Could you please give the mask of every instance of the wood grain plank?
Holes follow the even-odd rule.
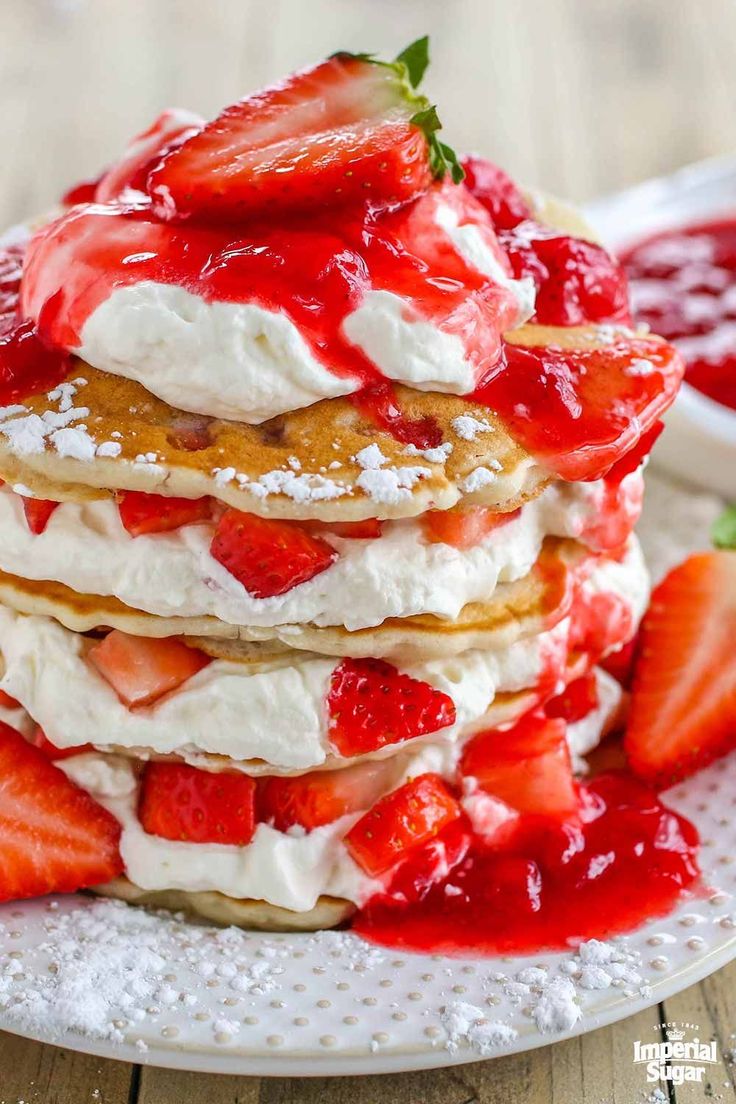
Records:
[[[735,1074],[733,1063],[728,1060],[734,1051],[736,1026],[736,962],[707,978],[697,986],[671,998],[664,1003],[663,1012],[666,1022],[683,1022],[697,1024],[699,1029],[696,1035],[703,1041],[717,1040],[719,1060],[718,1066],[707,1068],[704,1085],[692,1083],[677,1087],[675,1093],[677,1104],[694,1104],[703,1100],[704,1096],[716,1098],[725,1102],[736,1101]],[[694,1033],[689,1033],[688,1038],[695,1037]]]
[[[260,1079],[255,1077],[235,1077],[159,1069],[151,1067],[142,1067],[140,1074],[140,1082],[136,1101],[130,1104],[259,1104]]]
[[[0,1104],[111,1104],[128,1104],[133,1067],[126,1063],[102,1059],[61,1048],[49,1046],[0,1031]]]
[[[449,1104],[475,1104],[476,1097],[467,1071],[473,1068],[465,1066],[452,1070],[435,1070],[395,1075],[302,1079],[267,1078],[262,1080],[258,1104],[376,1104],[379,1100],[390,1104]]]

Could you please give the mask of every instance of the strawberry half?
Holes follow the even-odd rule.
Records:
[[[373,658],[343,660],[333,671],[327,702],[329,717],[329,737],[332,745],[342,756],[351,756],[374,751],[382,747],[433,732],[454,724],[456,716],[455,705],[450,697],[426,683],[401,672],[385,661]]]
[[[461,816],[462,808],[438,774],[425,774],[414,779],[379,800],[352,828],[344,838],[345,845],[355,862],[370,876],[380,875],[405,858],[410,851],[434,838],[449,823]]]
[[[293,522],[263,518],[229,508],[220,518],[210,549],[211,555],[229,571],[254,598],[268,598],[282,594],[326,570],[336,560],[338,553],[327,542]]]
[[[520,516],[521,509],[505,513],[497,512],[478,506],[465,509],[429,510],[420,517],[425,538],[429,543],[444,543],[460,549],[470,548],[478,544],[492,531],[505,525]]]
[[[182,763],[152,762],[146,765],[141,785],[139,801],[139,818],[146,832],[171,840],[199,843],[216,843],[242,846],[250,842],[255,830],[255,781],[241,772],[207,772]]]
[[[561,718],[548,718],[538,711],[524,715],[510,730],[487,730],[472,738],[464,750],[461,762],[461,774],[476,779],[480,788],[522,813],[539,814],[563,818],[575,813],[579,804],[566,737],[566,724]]]
[[[367,54],[339,53],[233,105],[162,159],[149,175],[147,187],[159,217],[171,219],[190,218],[222,222],[350,204],[370,204],[375,210],[404,203],[426,191],[433,179],[450,171],[457,181],[464,175],[452,151],[438,140],[439,118],[427,99],[414,91],[428,64],[428,39],[413,43],[394,62],[384,63]]]
[[[64,893],[106,882],[122,873],[123,867],[118,848],[120,826],[114,817],[74,783],[40,751],[7,725],[0,723],[0,901],[22,899],[52,893]]]
[[[118,503],[118,508],[121,521],[126,530],[132,537],[177,529],[184,525],[202,522],[210,519],[212,515],[212,504],[208,497],[193,499],[177,498],[147,493],[128,491],[121,494]]]
[[[150,705],[165,694],[174,690],[212,661],[208,656],[174,638],[147,638],[130,635],[118,630],[114,630],[87,652],[87,659],[113,688],[122,702],[129,708]]]
[[[22,500],[26,521],[29,529],[35,536],[44,532],[51,516],[60,504],[60,502],[19,496]]]
[[[295,825],[311,830],[334,821],[341,817],[370,807],[388,787],[388,781],[394,769],[389,761],[379,760],[360,763],[342,769],[327,771],[313,771],[294,777],[267,777],[258,783],[258,804],[260,819],[273,824],[276,829],[284,831]]]
[[[653,591],[651,602],[641,626],[625,745],[631,768],[643,778],[665,786],[689,775],[736,746],[736,551],[724,550],[695,554],[673,569]]]

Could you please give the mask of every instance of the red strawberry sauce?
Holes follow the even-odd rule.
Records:
[[[398,949],[444,953],[493,955],[559,949],[590,938],[607,938],[633,929],[650,918],[667,914],[685,889],[694,888],[699,872],[697,861],[698,836],[694,827],[662,804],[654,792],[625,773],[607,772],[582,785],[579,820],[563,822],[529,815],[510,831],[510,838],[499,846],[484,845],[463,818],[448,826],[435,840],[420,849],[398,869],[386,893],[372,898],[355,919],[354,931],[376,942]],[[437,871],[450,868],[437,880]]]
[[[686,381],[710,398],[736,410],[736,218],[732,217],[664,231],[632,246],[624,252],[622,259],[628,272],[635,316],[674,343],[686,361]]]

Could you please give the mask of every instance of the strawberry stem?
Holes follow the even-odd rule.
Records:
[[[736,549],[736,506],[731,505],[716,519],[713,525],[711,533],[713,543],[717,548],[726,549]]]

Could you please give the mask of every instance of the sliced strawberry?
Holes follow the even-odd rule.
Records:
[[[166,109],[149,128],[134,138],[119,161],[103,174],[95,188],[94,197],[98,202],[108,202],[120,196],[123,191],[130,188],[145,192],[148,174],[158,163],[162,156],[199,131],[205,121],[196,116],[180,110]],[[81,202],[77,198],[72,202]]]
[[[473,737],[465,747],[461,762],[461,773],[465,776],[475,778],[481,788],[520,812],[560,817],[573,815],[579,806],[566,737],[566,724],[561,718],[548,718],[536,710],[523,716],[510,730],[488,730]]]
[[[389,760],[361,762],[347,768],[328,771],[314,771],[295,777],[268,777],[258,783],[258,804],[260,819],[270,823],[281,832],[295,825],[310,830],[332,822],[347,814],[370,808],[388,787],[393,768]]]
[[[84,203],[89,203],[94,201],[99,184],[105,174],[103,172],[100,176],[80,181],[64,192],[61,198],[61,204],[66,207]]]
[[[106,882],[122,873],[123,867],[118,848],[120,826],[114,817],[66,777],[64,773],[9,726],[0,723],[0,900],[22,899],[52,893],[73,892],[81,888]]]
[[[155,639],[129,635],[119,630],[114,630],[88,651],[87,658],[113,688],[123,703],[130,708],[147,705],[179,687],[211,661],[209,657],[174,638]]]
[[[348,832],[344,840],[345,845],[354,860],[368,875],[375,876],[380,875],[405,858],[415,848],[431,840],[448,824],[462,815],[461,806],[440,777],[434,774],[423,774],[380,799]]]
[[[332,746],[344,757],[375,751],[382,747],[433,732],[454,724],[456,716],[455,705],[450,697],[426,683],[401,672],[383,660],[367,658],[363,659],[344,659],[333,671],[327,702],[329,717],[329,736]]]
[[[2,690],[0,690],[0,707],[8,709],[16,709],[20,708],[20,703]]]
[[[570,682],[561,694],[557,695],[548,701],[545,706],[545,712],[548,717],[562,719],[569,724],[574,723],[586,716],[597,708],[599,700],[597,679],[594,670]]]
[[[35,536],[44,532],[51,516],[60,504],[60,502],[20,496],[22,500],[26,521],[29,529]]]
[[[187,525],[209,520],[213,514],[211,500],[207,497],[195,499],[177,498],[139,492],[128,491],[121,494],[118,505],[121,522],[128,533],[134,537],[146,534],[168,531]]]
[[[250,842],[255,830],[255,781],[247,775],[235,771],[207,772],[182,763],[152,762],[146,765],[141,785],[138,811],[140,820],[146,832],[171,840],[199,843],[215,843],[242,846]]]
[[[326,532],[335,536],[347,539],[377,539],[381,535],[383,523],[374,517],[360,521],[350,522],[305,522],[301,524],[310,532]]]
[[[458,180],[463,174],[451,151],[436,139],[440,121],[426,99],[413,91],[428,62],[426,39],[419,41],[392,63],[377,62],[367,55],[336,54],[318,66],[300,72],[225,109],[215,120],[162,159],[148,177],[148,190],[160,215],[166,218],[196,218],[220,222],[349,204],[371,205],[378,209],[406,202],[427,190],[433,176],[442,176],[449,169]]]
[[[46,736],[43,730],[40,726],[36,726],[31,741],[34,746],[43,753],[46,758],[53,761],[65,759],[94,750],[92,744],[87,744],[65,748],[60,748],[53,744]]]
[[[519,516],[521,509],[505,513],[493,511],[484,507],[477,506],[464,509],[453,509],[444,511],[432,510],[425,512],[421,518],[425,539],[432,543],[443,543],[462,549],[470,548],[480,543],[488,533],[505,525]]]
[[[532,218],[532,210],[520,191],[508,175],[496,165],[478,156],[467,156],[460,160],[465,173],[465,183],[474,196],[488,211],[496,229],[511,229],[523,221]]]
[[[228,570],[254,598],[267,598],[282,594],[326,570],[337,559],[337,552],[326,541],[309,533],[295,522],[261,518],[252,514],[229,509],[220,518],[210,549],[212,556]]]
[[[644,779],[665,785],[687,776],[736,746],[736,551],[723,550],[692,555],[665,577],[652,594],[651,604],[642,622],[625,745],[631,768]]]

